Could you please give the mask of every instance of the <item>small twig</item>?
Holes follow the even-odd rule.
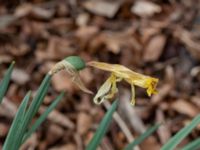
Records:
[[[83,150],[83,145],[80,134],[74,134],[74,138],[77,146],[77,150]]]

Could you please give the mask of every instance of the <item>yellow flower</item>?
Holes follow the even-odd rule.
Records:
[[[88,63],[87,64],[87,65],[106,71],[111,72],[111,75],[100,88],[94,98],[94,102],[97,104],[98,104],[102,103],[105,99],[109,99],[113,97],[116,92],[117,94],[118,89],[117,88],[116,83],[122,80],[124,80],[130,84],[131,86],[132,97],[131,98],[131,104],[134,105],[135,105],[135,86],[138,86],[146,89],[148,96],[150,96],[157,93],[156,88],[158,81],[158,79],[138,73],[135,72],[121,65],[115,64],[111,64],[100,62],[92,61]]]

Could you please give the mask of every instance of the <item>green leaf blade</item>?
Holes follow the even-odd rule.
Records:
[[[20,145],[16,145],[16,147],[20,147],[24,136],[29,126],[31,121],[37,112],[44,99],[44,97],[45,97],[49,87],[50,83],[51,76],[50,75],[46,75],[41,84],[38,90],[36,95],[33,99],[29,107],[23,120],[22,126],[21,133],[18,138],[20,142],[18,144]]]
[[[161,124],[157,124],[149,128],[141,135],[137,138],[131,143],[126,146],[125,149],[126,150],[133,150],[134,147],[139,144],[143,142],[146,138],[150,136],[159,128]]]
[[[62,92],[52,103],[46,110],[36,121],[27,132],[23,138],[22,144],[23,143],[29,138],[32,133],[36,131],[36,130],[44,121],[47,117],[49,113],[53,110],[62,99],[64,95],[64,92]]]
[[[2,102],[4,95],[5,95],[8,88],[9,83],[11,78],[11,76],[15,62],[12,62],[5,74],[3,79],[0,84],[0,104]]]
[[[87,150],[93,150],[97,149],[97,148],[106,132],[112,120],[112,116],[115,111],[117,107],[118,101],[116,100],[109,109],[103,118],[98,128],[93,137],[89,143],[86,149]]]
[[[28,102],[30,99],[31,92],[28,92],[24,98],[20,106],[19,107],[18,111],[13,121],[8,134],[5,141],[3,148],[3,150],[16,150],[14,149],[18,150],[19,147],[16,146],[18,141],[18,135],[20,134],[20,130],[22,125],[22,122],[24,118],[26,109],[28,104]]]
[[[200,149],[200,138],[199,138],[195,140],[186,145],[183,149],[182,147],[182,150],[196,150]]]
[[[200,125],[200,115],[196,116],[191,122],[191,123],[183,128],[168,141],[161,149],[162,150],[172,150],[187,136],[199,123]]]

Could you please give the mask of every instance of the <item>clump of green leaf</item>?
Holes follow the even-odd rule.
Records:
[[[55,108],[58,103],[62,98],[63,97],[63,93],[60,94],[47,109],[35,122],[32,126],[31,123],[31,122],[33,118],[36,114],[43,101],[45,96],[46,96],[50,83],[51,76],[47,74],[43,81],[38,90],[36,95],[33,99],[30,105],[28,107],[28,102],[30,101],[31,93],[32,92],[28,92],[24,98],[13,121],[10,129],[4,144],[3,146],[3,150],[18,150],[20,147],[26,140],[40,125],[45,119],[50,112]]]
[[[3,150],[18,150],[23,143],[30,137],[32,133],[36,131],[36,130],[47,117],[50,112],[55,108],[62,98],[63,98],[64,94],[63,92],[56,98],[46,110],[32,125],[31,122],[33,118],[34,118],[40,107],[48,91],[49,85],[50,87],[50,82],[53,74],[48,73],[43,80],[37,91],[36,96],[31,100],[31,92],[28,92],[22,101],[22,102],[19,107],[16,115],[13,121],[5,141],[3,146]],[[3,97],[4,97],[9,84],[11,78],[11,74],[14,66],[13,62],[8,69],[0,85],[0,102],[2,101]],[[83,60],[80,57],[76,56],[67,57],[67,58],[63,60],[71,64],[74,72],[77,70],[77,72],[85,67]],[[31,101],[31,102],[29,106],[29,101]],[[64,67],[63,69],[68,69]],[[59,67],[58,70],[59,72]]]

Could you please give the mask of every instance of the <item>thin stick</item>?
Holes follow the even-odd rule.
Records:
[[[123,120],[117,112],[115,112],[113,116],[114,119],[121,129],[125,135],[129,143],[133,141],[134,139],[135,141],[135,139],[131,133],[131,132]],[[103,103],[105,107],[107,110],[109,109],[111,105],[108,101],[104,101]],[[137,146],[133,149],[135,150],[139,150],[141,149]]]

